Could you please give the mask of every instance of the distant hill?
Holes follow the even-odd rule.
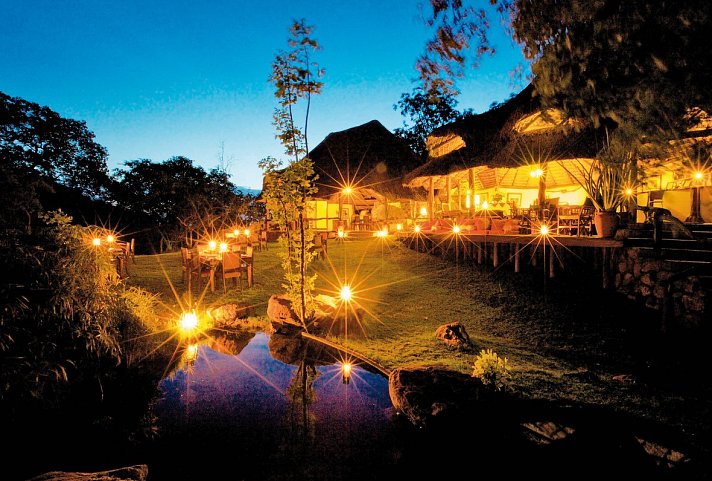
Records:
[[[237,191],[241,191],[244,195],[248,195],[257,196],[261,193],[261,189],[252,189],[247,187],[241,186],[236,186],[235,189]]]

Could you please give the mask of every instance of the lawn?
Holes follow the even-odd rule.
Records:
[[[475,356],[480,349],[492,349],[507,358],[511,367],[513,388],[528,397],[603,405],[708,438],[711,386],[696,377],[696,352],[690,348],[678,349],[669,338],[656,335],[656,313],[642,311],[614,293],[599,290],[596,272],[587,277],[569,275],[546,281],[543,272],[535,270],[515,275],[509,263],[496,270],[446,260],[407,249],[396,241],[373,238],[329,243],[328,259],[314,261],[318,292],[334,295],[344,277],[352,284],[355,298],[365,311],[360,336],[352,330],[349,339],[328,337],[390,368],[405,365],[441,365],[470,374]],[[268,250],[255,253],[255,286],[250,289],[231,288],[224,294],[221,288],[205,295],[200,304],[210,307],[236,301],[254,306],[254,316],[265,317],[269,295],[282,292],[279,248],[271,243]],[[165,308],[176,309],[177,298],[170,285],[184,298],[179,253],[137,256],[128,282],[159,294]],[[475,350],[463,351],[447,348],[433,336],[438,325],[454,321],[462,321],[475,344]]]

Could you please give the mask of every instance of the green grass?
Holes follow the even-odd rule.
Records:
[[[405,365],[440,365],[470,374],[477,351],[490,348],[508,359],[513,371],[514,388],[529,397],[572,401],[605,405],[694,432],[709,429],[710,395],[709,383],[695,383],[694,374],[685,358],[665,359],[671,356],[679,356],[680,351],[660,352],[670,346],[648,333],[654,332],[655,314],[638,310],[612,293],[599,290],[597,273],[585,277],[569,275],[545,282],[544,274],[534,269],[515,276],[509,263],[495,271],[472,265],[462,265],[408,249],[398,243],[373,238],[340,243],[329,241],[329,261],[315,261],[318,292],[335,295],[336,288],[345,277],[352,283],[355,298],[367,313],[361,320],[363,328],[359,336],[351,329],[349,338],[326,336],[390,368]],[[255,286],[249,289],[232,288],[223,294],[220,283],[215,293],[206,293],[202,304],[209,307],[237,301],[254,306],[256,317],[265,316],[267,300],[271,294],[281,293],[282,273],[276,245],[271,243],[269,250],[255,253]],[[175,309],[178,303],[169,285],[175,286],[179,297],[183,296],[179,253],[137,257],[128,282],[159,294],[166,307]],[[453,321],[462,321],[476,346],[470,353],[447,348],[433,336],[438,325]],[[613,381],[613,375],[632,373],[638,378],[635,384]],[[657,362],[656,371],[649,371],[650,362]],[[689,380],[695,389],[683,388]],[[665,372],[673,377],[664,380]]]

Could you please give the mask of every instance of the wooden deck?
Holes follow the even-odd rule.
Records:
[[[611,284],[613,250],[624,246],[623,241],[593,237],[559,236],[555,235],[485,234],[421,233],[417,234],[399,234],[398,239],[411,248],[419,251],[441,256],[465,263],[474,262],[480,265],[490,265],[494,268],[501,268],[506,264],[511,263],[514,272],[519,273],[524,263],[535,266],[542,262],[549,277],[554,278],[558,270],[566,270],[570,259],[575,259],[578,264],[583,263],[600,272],[603,287],[608,288]]]

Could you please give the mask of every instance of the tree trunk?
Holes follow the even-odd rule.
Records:
[[[305,280],[305,253],[306,247],[305,238],[304,217],[303,210],[300,210],[299,214],[300,236],[300,284],[301,306],[301,318],[303,325],[306,331],[306,310],[305,301],[306,297],[305,293],[306,289]]]

